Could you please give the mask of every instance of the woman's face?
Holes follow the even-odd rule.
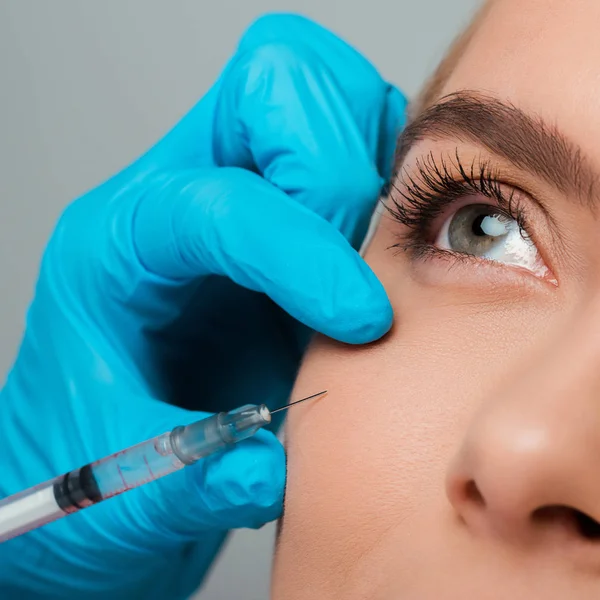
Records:
[[[291,410],[287,422],[288,480],[285,512],[275,563],[273,598],[286,600],[343,598],[347,600],[576,599],[600,597],[600,206],[600,8],[598,0],[496,0],[490,7],[439,94],[461,93],[431,107],[414,122],[402,143],[402,168],[388,204],[395,214],[384,215],[365,257],[385,286],[395,310],[395,327],[381,342],[358,348],[319,338],[308,353],[296,383],[295,398],[328,388],[328,397]]]

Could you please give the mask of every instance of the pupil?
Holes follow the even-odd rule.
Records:
[[[482,224],[484,220],[488,215],[483,214],[476,217],[472,224],[472,233],[477,236],[488,236],[482,228]]]

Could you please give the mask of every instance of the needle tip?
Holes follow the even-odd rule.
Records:
[[[327,393],[327,389],[320,392],[300,399],[283,406],[282,406],[270,411],[271,414],[288,409],[292,406],[323,395]]]

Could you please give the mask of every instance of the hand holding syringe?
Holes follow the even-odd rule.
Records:
[[[184,426],[179,426],[170,431],[23,491],[0,501],[0,542],[3,542],[102,501],[155,480],[196,462],[202,458],[246,439],[271,422],[271,415],[297,404],[324,394],[323,391],[271,411],[264,405],[246,405],[226,413],[222,412]]]

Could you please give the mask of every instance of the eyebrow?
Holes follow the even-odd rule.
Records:
[[[529,115],[512,104],[503,102],[492,96],[470,91],[460,91],[446,96],[420,113],[405,129],[400,136],[395,157],[395,173],[400,169],[410,149],[418,142],[424,139],[456,139],[473,142],[484,147],[492,153],[507,160],[518,168],[526,170],[542,178],[565,194],[573,194],[581,201],[592,207],[600,201],[597,194],[598,176],[579,147],[562,134],[557,128],[544,122],[540,117]]]

